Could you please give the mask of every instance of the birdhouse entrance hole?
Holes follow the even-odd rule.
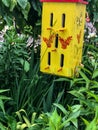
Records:
[[[64,54],[61,54],[60,63],[60,67],[63,67],[64,63]]]
[[[66,16],[63,12],[62,17],[62,27],[65,27],[65,20]]]
[[[48,52],[48,65],[52,64],[51,63],[51,54],[52,53]]]
[[[50,16],[50,25],[52,28],[53,24],[53,13],[51,13]]]

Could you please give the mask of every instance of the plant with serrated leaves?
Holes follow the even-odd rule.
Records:
[[[72,82],[72,86],[76,88],[68,92],[75,97],[74,100],[76,102],[78,103],[76,104],[80,104],[82,108],[80,113],[80,117],[81,119],[79,119],[81,123],[80,122],[79,128],[83,127],[83,130],[85,125],[83,123],[84,120],[86,123],[86,120],[90,121],[94,119],[93,118],[95,113],[95,108],[97,108],[98,110],[98,91],[97,93],[98,87],[98,68],[94,69],[94,72],[92,73],[88,70],[84,68],[82,72],[82,69],[80,72],[81,78],[74,78],[74,80]],[[80,120],[82,119],[82,121]]]
[[[49,130],[64,130],[69,129],[67,130],[71,129],[76,130],[78,129],[78,118],[80,115],[81,109],[81,105],[78,105],[68,106],[67,110],[65,107],[64,109],[64,106],[60,104],[54,103],[54,107],[55,106],[57,110],[54,111],[50,117],[49,120],[50,124],[49,122]],[[59,111],[60,114],[58,114]],[[58,112],[57,111],[58,109]]]
[[[83,118],[82,119],[86,126],[86,130],[97,130],[98,128],[98,106],[95,106],[94,113],[95,115],[92,121],[89,122],[89,121]]]

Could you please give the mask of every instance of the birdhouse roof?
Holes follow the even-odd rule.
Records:
[[[71,2],[78,3],[87,4],[89,3],[85,0],[39,0],[42,2]]]

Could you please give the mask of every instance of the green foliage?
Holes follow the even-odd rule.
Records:
[[[96,45],[98,38],[91,38],[88,43],[90,44],[84,43],[83,53],[83,57],[82,62],[84,66],[79,73],[79,77],[75,77],[71,79],[44,74],[39,72],[39,52],[35,53],[34,48],[35,50],[35,43],[33,40],[32,47],[26,47],[27,43],[27,40],[29,36],[33,35],[34,39],[40,32],[40,23],[41,9],[41,3],[37,0],[2,0],[0,3],[0,27],[1,31],[3,27],[6,22],[10,27],[14,22],[14,27],[12,27],[5,33],[4,37],[4,41],[0,43],[0,88],[4,88],[0,90],[0,129],[3,130],[26,130],[24,129],[31,130],[75,130],[79,129],[84,130],[97,130],[98,125],[97,121],[98,115],[98,49]],[[91,21],[93,21],[96,27],[97,27],[98,18],[97,20],[98,5],[96,0],[88,0],[89,4],[87,6],[87,10],[90,15]],[[33,25],[34,28],[28,26],[27,23]],[[24,26],[24,30],[21,31],[20,27]],[[1,94],[7,92],[6,87],[9,91],[5,94],[8,96]],[[17,34],[17,31],[21,32],[21,34]]]
[[[5,108],[6,104],[5,100],[6,101],[13,100],[9,97],[5,96],[4,92],[5,93],[6,91],[6,93],[10,90],[8,89],[0,89],[0,130],[16,130],[16,127],[15,123],[16,123],[13,117],[7,115]]]
[[[82,106],[82,108],[80,114],[81,119],[84,121],[87,126],[87,130],[92,129],[96,129],[97,126],[95,125],[93,121],[92,121],[89,126],[89,124],[88,120],[89,121],[93,120],[93,118],[95,114],[96,112],[97,114],[98,100],[98,91],[97,93],[98,89],[98,75],[97,71],[98,67],[98,59],[97,61],[98,54],[97,56],[98,52],[98,51],[94,45],[88,45],[88,46],[87,50],[88,49],[85,54],[83,58],[88,58],[82,62],[84,62],[84,66],[85,66],[80,72],[80,77],[76,78],[75,77],[72,81],[72,85],[71,83],[73,90],[69,91],[69,93],[73,95],[74,96],[75,96],[74,100],[76,100],[74,101]],[[79,128],[83,127],[83,125],[81,121]],[[88,53],[89,50],[92,53]],[[92,56],[94,58],[89,58]],[[95,128],[92,127],[94,126]],[[74,88],[75,86],[75,90]],[[88,55],[89,54],[91,55]],[[88,68],[85,68],[86,67]]]
[[[98,106],[96,106],[95,109],[95,116],[91,122],[88,122],[86,119],[82,118],[82,119],[84,122],[86,126],[86,130],[97,130],[98,128],[98,121],[97,123],[98,119]]]
[[[68,109],[67,111],[61,104],[53,104],[58,108],[59,108],[62,113],[63,113],[62,124],[58,126],[60,127],[57,128],[64,129],[62,128],[67,129],[73,128],[74,130],[78,129],[78,118],[80,115],[81,109],[81,105],[74,105],[71,107],[72,106],[68,106],[67,110]]]
[[[19,36],[16,32],[16,31],[13,27],[7,31],[4,36],[5,39],[3,43],[2,41],[0,44],[1,45],[0,50],[1,54],[0,52],[0,82],[1,86],[5,88],[9,86],[10,87],[12,87],[13,86],[15,81],[20,78],[21,75],[23,71],[28,71],[29,69],[29,64],[27,60],[28,58],[28,54],[26,48],[26,37],[25,37],[22,35]]]
[[[20,8],[20,10],[21,10],[22,14],[23,14],[25,19],[27,19],[28,13],[30,9],[30,3],[28,2],[28,0],[2,0],[2,2],[1,2],[4,6],[1,7],[4,8],[7,7],[9,9],[9,12],[11,12],[14,11],[15,7],[17,7]],[[6,6],[4,7],[4,6]],[[2,13],[2,12],[1,13]],[[26,13],[27,12],[27,13]]]
[[[60,125],[61,125],[61,115],[60,117],[55,109],[54,111],[50,117],[49,120],[49,130],[61,130],[62,129]]]
[[[31,0],[30,1],[30,2],[32,6],[34,9],[35,10],[37,11],[39,16],[41,15],[41,4],[39,0],[33,0],[35,1]]]
[[[26,128],[28,130],[39,130],[37,129],[41,130],[44,129],[45,130],[45,129],[47,126],[48,120],[48,116],[45,114],[44,113],[39,115],[39,117],[36,112],[33,112],[30,119],[29,119],[28,115],[25,110],[22,109],[18,111],[17,110],[16,114],[18,117],[17,126],[17,130],[24,130]]]
[[[16,121],[14,117],[12,116],[7,115],[9,114],[5,114],[4,116],[3,114],[3,118],[2,116],[3,120],[0,119],[0,129],[3,130],[16,130]]]
[[[95,27],[96,27],[97,31],[98,31],[98,4],[97,0],[86,0],[90,3],[87,5],[87,10],[90,16],[91,21],[93,22]],[[96,33],[98,34],[98,32]],[[98,41],[98,40],[97,39],[97,41]]]
[[[87,9],[89,13],[91,16],[91,17],[94,21],[95,22],[96,22],[98,17],[98,12],[97,14],[98,10],[98,5],[97,0],[88,0],[89,4],[87,5]]]
[[[1,7],[0,5],[0,16],[2,16],[2,17],[3,24],[8,24],[6,25],[12,26],[13,22],[13,20],[14,20],[16,28],[19,28],[17,29],[22,31],[25,25],[26,26],[27,24],[33,26],[33,28],[35,24],[36,26],[37,19],[38,21],[41,15],[41,5],[39,1],[22,0],[1,0],[0,3]]]
[[[31,119],[29,119],[28,115],[25,110],[22,109],[16,112],[17,117],[18,115],[17,126],[17,130],[19,129],[20,130],[25,130],[23,129],[27,128],[27,130],[38,130],[36,129],[43,130],[62,130],[73,128],[73,130],[76,130],[78,127],[78,123],[76,118],[78,118],[80,114],[80,111],[81,105],[77,105],[71,106],[73,107],[68,106],[68,110],[65,109],[62,105],[58,104],[53,104],[58,108],[60,109],[59,113],[63,113],[63,117],[62,118],[61,114],[58,114],[57,109],[56,109],[49,113],[50,112],[46,113],[43,113],[38,116],[36,112],[33,112],[31,116]],[[66,114],[65,112],[66,110]]]
[[[8,89],[4,90],[6,89],[0,89],[0,108],[5,115],[4,101],[5,100],[7,100],[12,99],[8,97],[3,94],[3,95],[1,94],[10,90]]]

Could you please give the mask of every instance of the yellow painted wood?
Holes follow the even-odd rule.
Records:
[[[83,41],[84,29],[85,19],[85,15],[86,5],[79,3],[67,3],[63,2],[59,3],[55,2],[43,2],[42,22],[42,36],[41,51],[40,66],[40,70],[43,72],[58,75],[62,76],[71,77],[75,76],[77,69],[79,66],[81,62],[82,55]],[[64,22],[64,18],[65,16],[65,20]],[[63,26],[62,24],[63,21]]]

